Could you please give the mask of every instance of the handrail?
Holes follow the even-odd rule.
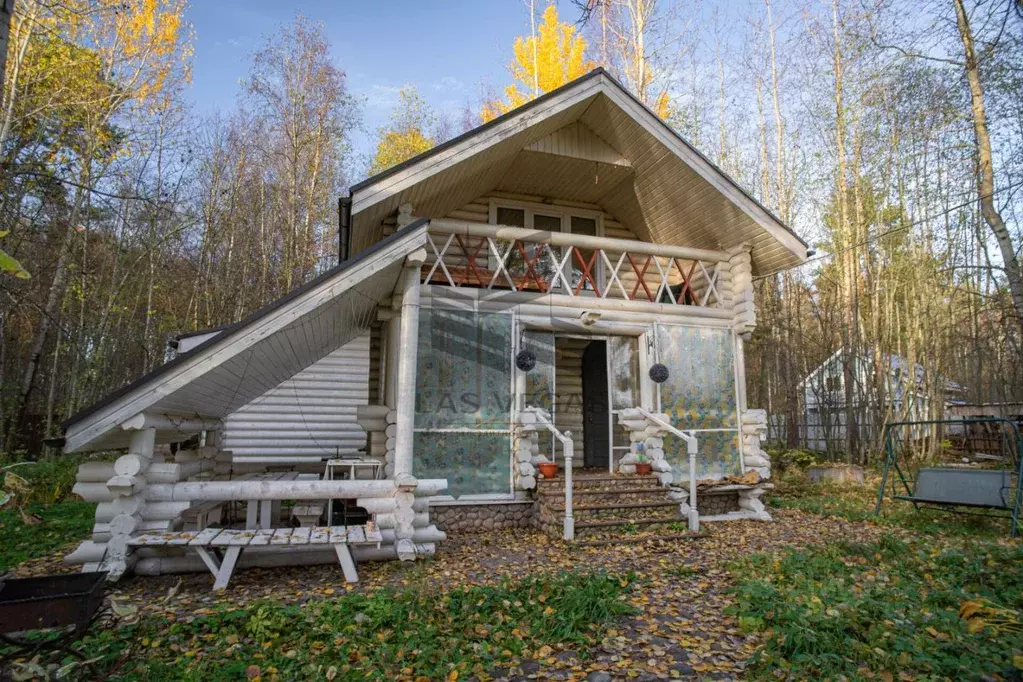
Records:
[[[471,237],[491,237],[504,241],[544,242],[557,246],[577,246],[587,249],[602,249],[608,251],[708,261],[728,261],[730,255],[726,252],[631,240],[556,232],[500,225],[493,225],[446,219],[435,219],[430,222],[429,231],[438,234],[450,234]]]
[[[574,541],[574,525],[572,491],[572,472],[574,452],[574,445],[570,431],[560,432],[539,408],[526,408],[522,411],[533,414],[538,424],[542,425],[549,431],[562,443],[564,456],[565,478],[565,513],[563,525],[563,538],[567,541]]]
[[[698,444],[696,436],[692,433],[687,434],[645,408],[640,407],[636,409],[648,420],[659,426],[673,435],[681,438],[686,442],[689,462],[689,510],[688,525],[690,531],[695,532],[699,530],[699,516],[697,508],[696,459]]]

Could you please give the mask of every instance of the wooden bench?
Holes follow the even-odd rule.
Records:
[[[224,502],[219,501],[207,501],[194,504],[182,512],[182,518],[186,530],[203,530],[213,523],[218,523],[222,521],[223,509]]]
[[[158,532],[143,533],[132,538],[128,544],[134,547],[185,547],[194,549],[215,578],[213,590],[224,590],[228,584],[240,554],[246,547],[267,546],[280,546],[333,545],[346,580],[352,583],[358,582],[358,574],[348,545],[375,545],[379,547],[383,540],[382,535],[378,529],[367,533],[365,526],[327,526],[325,527],[237,530],[211,528],[195,531]],[[224,556],[218,557],[217,552],[222,552]]]

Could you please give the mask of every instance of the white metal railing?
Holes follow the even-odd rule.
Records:
[[[554,435],[562,444],[565,470],[565,512],[563,526],[563,538],[567,541],[574,541],[574,526],[572,488],[572,474],[574,451],[574,444],[571,437],[571,431],[560,432],[541,410],[533,408],[525,408],[535,416],[538,424],[544,427]],[[554,454],[552,451],[552,462]]]
[[[645,408],[636,408],[645,418],[672,434],[686,441],[689,464],[689,505],[688,526],[690,531],[695,532],[699,530],[699,516],[697,508],[696,459],[698,445],[696,436],[692,433],[687,434]]]
[[[635,241],[449,220],[435,220],[430,223],[424,282],[487,289],[506,289],[625,300],[718,308],[724,307],[722,296],[722,272],[727,271],[728,253]]]

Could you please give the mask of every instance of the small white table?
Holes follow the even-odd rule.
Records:
[[[379,474],[382,467],[382,462],[374,459],[344,458],[328,459],[326,465],[325,480],[331,480],[344,479],[355,480],[360,469],[368,469],[370,473],[370,478],[375,479],[379,478]],[[340,477],[335,476],[335,473],[342,473]],[[347,472],[347,476],[343,475]]]

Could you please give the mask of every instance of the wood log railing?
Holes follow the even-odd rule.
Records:
[[[424,283],[485,289],[498,289],[622,299],[631,301],[719,308],[728,307],[724,299],[729,288],[729,255],[724,252],[634,241],[449,220],[433,220],[430,225],[423,279]]]

